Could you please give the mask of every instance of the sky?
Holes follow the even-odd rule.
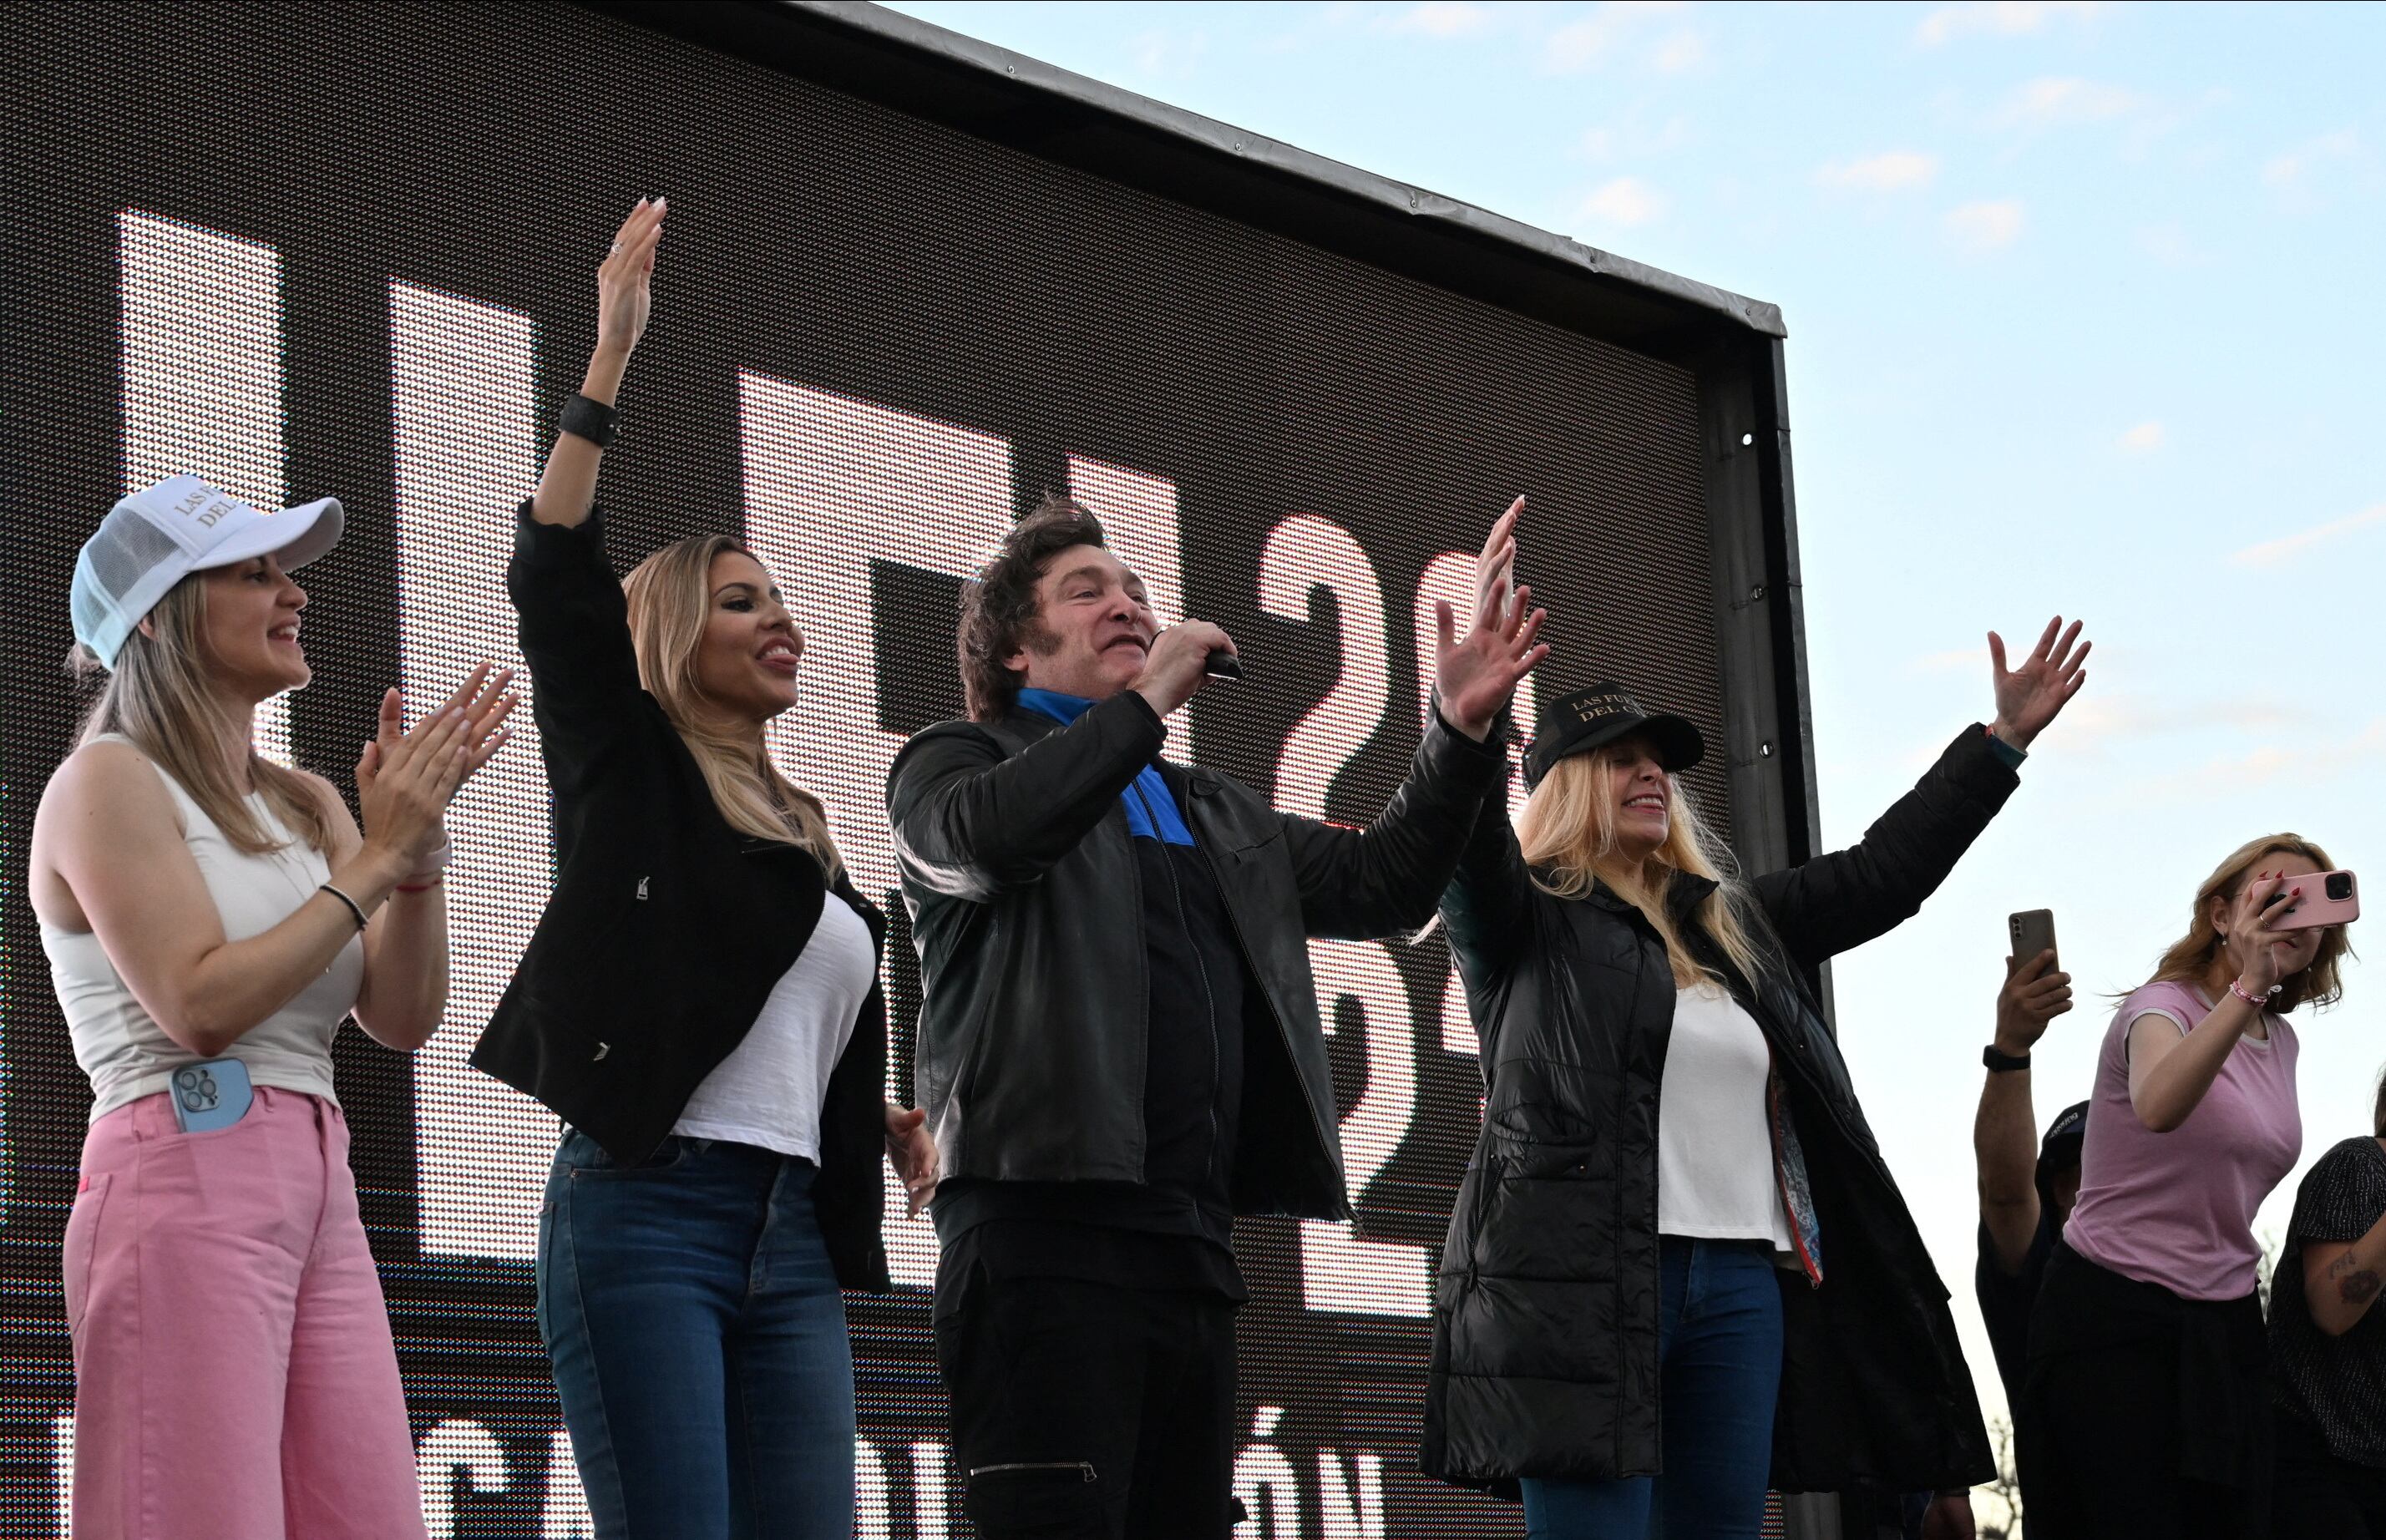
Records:
[[[2003,1408],[1970,1291],[1977,1211],[1969,1134],[2012,910],[2050,907],[2082,998],[2034,1056],[2039,1121],[2086,1095],[2111,1005],[2187,927],[2194,887],[2240,842],[2287,828],[2321,842],[2340,865],[2379,871],[2376,927],[2386,926],[2386,818],[2372,792],[2385,770],[2386,476],[2378,465],[2386,314],[2377,296],[2386,230],[2386,98],[2374,86],[2386,8],[2005,3],[1906,6],[1432,4],[898,4],[897,9],[1111,83],[1783,307],[1823,830],[1831,845],[1851,844],[1963,726],[1991,715],[1986,631],[2024,643],[2054,613],[2084,618],[2095,645],[2085,693],[2037,745],[2007,809],[1919,918],[1836,965],[1839,1029],[1865,1109],[1948,1283],[1985,1405]],[[2342,1138],[2362,1134],[2386,1049],[2386,975],[2353,964],[2341,1007],[2299,1020],[2304,1167]],[[2284,1232],[2294,1178],[2265,1207],[2260,1228]]]

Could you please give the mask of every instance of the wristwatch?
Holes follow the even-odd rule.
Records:
[[[1985,1068],[1993,1072],[2003,1072],[2027,1070],[2030,1067],[2030,1058],[2027,1053],[2017,1056],[2005,1054],[1992,1044],[1984,1048],[1982,1058]]]

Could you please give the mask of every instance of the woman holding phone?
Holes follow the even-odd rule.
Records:
[[[1809,979],[1817,963],[1888,932],[1917,909],[2015,790],[2023,752],[2080,687],[2087,647],[2056,621],[2017,670],[1992,635],[1996,722],[1966,729],[1853,848],[1748,880],[1738,876],[1678,779],[1705,751],[1697,728],[1603,684],[1549,702],[1526,760],[1533,793],[1515,828],[1490,796],[1442,908],[1482,1045],[1485,1124],[1461,1185],[1440,1267],[1423,1446],[1424,1469],[1460,1483],[1520,1485],[1532,1540],[1754,1540],[1768,1488],[1950,1490],[1990,1477],[1993,1464],[1942,1286],[1869,1131]],[[1513,551],[1504,520],[1478,560],[1478,579],[1506,570]]]
[[[2269,1398],[2255,1212],[2296,1164],[2303,1142],[2295,1079],[2298,1042],[2288,1014],[2341,999],[2344,927],[2299,924],[2298,906],[2323,896],[2317,876],[2333,869],[2323,849],[2297,834],[2256,838],[2230,854],[2196,891],[2186,933],[2163,955],[2151,980],[2122,1000],[2101,1045],[2083,1146],[2079,1192],[2032,1312],[2020,1450],[2035,1540],[2129,1534],[2221,1537],[2260,1533],[2268,1509]]]
[[[71,1532],[82,1540],[297,1535],[380,1540],[423,1534],[412,1445],[388,1320],[346,1159],[348,1133],[334,1091],[331,1043],[345,1018],[399,1052],[421,1047],[444,1013],[447,979],[441,814],[461,783],[501,746],[512,699],[484,664],[435,712],[407,732],[392,689],[355,772],[363,829],[326,780],[263,758],[251,745],[255,707],[310,678],[298,633],[308,597],[289,575],[337,542],[343,509],[329,498],[270,517],[186,475],[124,497],[82,548],[72,584],[77,665],[107,672],[77,746],[43,790],[27,880],[73,1050],[93,1083],[94,1107],[63,1247],[64,1293],[77,1378]]]
[[[840,1288],[890,1288],[880,1230],[883,1152],[919,1205],[935,1185],[935,1148],[916,1114],[885,1104],[885,1035],[878,962],[884,920],[848,880],[818,799],[786,781],[766,754],[765,727],[795,703],[804,641],[762,565],[733,536],[697,536],[662,548],[618,581],[592,497],[619,388],[649,312],[649,283],[667,209],[661,199],[637,205],[598,270],[597,345],[534,496],[521,511],[509,576],[555,805],[559,871],[554,895],[472,1061],[551,1107],[567,1121],[541,1209],[537,1313],[599,1540],[787,1540],[850,1534],[855,1510],[852,1371]]]

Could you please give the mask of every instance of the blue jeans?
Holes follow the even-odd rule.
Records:
[[[744,1145],[672,1136],[646,1166],[621,1167],[586,1136],[571,1130],[561,1140],[548,1181],[539,1228],[538,1318],[598,1540],[809,1540],[852,1535],[856,1425],[851,1359],[841,1297],[812,1207],[812,1164]]]
[[[1757,1540],[1765,1506],[1775,1409],[1783,1357],[1782,1309],[1776,1271],[1765,1249],[1756,1244],[1661,1237],[1660,1354],[1663,1475],[1601,1481],[1526,1479],[1521,1482],[1529,1540]]]

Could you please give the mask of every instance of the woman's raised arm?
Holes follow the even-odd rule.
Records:
[[[604,425],[597,431],[609,436],[611,414],[629,360],[645,330],[650,310],[650,282],[667,206],[665,199],[641,200],[623,223],[598,270],[599,309],[596,343],[579,394],[597,409],[577,408]],[[589,517],[604,448],[596,440],[568,428],[559,433],[533,502],[532,517],[540,523],[576,527]]]

